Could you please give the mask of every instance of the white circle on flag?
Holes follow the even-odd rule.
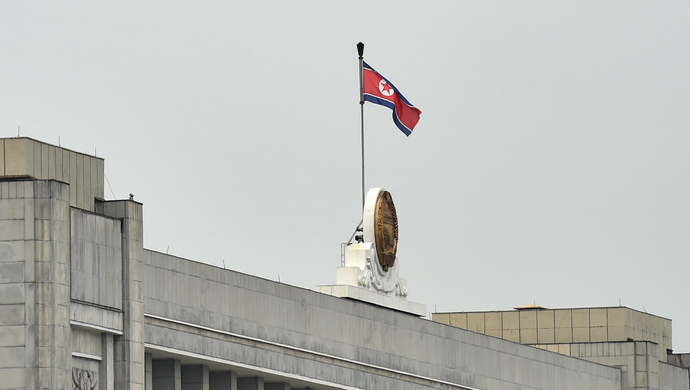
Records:
[[[394,94],[394,90],[392,88],[386,89],[385,88],[387,84],[385,80],[381,79],[379,83],[379,89],[382,95],[387,96],[391,96]]]

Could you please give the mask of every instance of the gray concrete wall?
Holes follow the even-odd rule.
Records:
[[[570,356],[608,365],[624,367],[624,389],[643,389],[658,390],[662,388],[664,384],[661,380],[659,374],[659,365],[664,363],[659,362],[659,349],[656,343],[640,341],[632,341],[630,342],[600,343],[591,343],[571,344],[570,349]]]
[[[660,363],[660,390],[686,390],[690,388],[690,378],[688,374],[688,370],[665,363]]]
[[[67,184],[55,181],[34,181],[35,211],[34,209],[35,227],[34,243],[36,247],[35,256],[37,283],[36,305],[37,325],[36,329],[38,368],[38,379],[37,388],[42,389],[69,388],[71,384],[71,357],[69,311],[70,281],[69,270],[70,245],[69,232],[69,188]]]
[[[78,301],[122,310],[122,279],[121,224],[120,220],[106,217],[77,209],[71,209],[71,298]]]
[[[452,327],[369,305],[337,298],[311,291],[151,251],[144,251],[144,302],[146,310],[146,339],[149,344],[244,364],[255,367],[325,380],[357,388],[454,388],[451,383],[484,389],[569,389],[576,388],[621,389],[620,370]]]
[[[100,382],[96,387],[104,390],[121,389],[142,389],[144,380],[143,369],[144,350],[143,301],[141,294],[142,219],[141,205],[130,201],[108,203],[107,211],[113,214],[112,219],[69,207],[70,185],[54,180],[5,179],[0,181],[0,389],[72,389],[80,382],[82,387]],[[76,248],[75,257],[70,256],[72,246]],[[119,365],[115,365],[115,356],[119,357]],[[125,234],[121,235],[121,223]]]
[[[103,199],[104,193],[104,159],[77,152],[24,137],[0,139],[0,157],[5,157],[0,160],[0,176],[14,177],[19,176],[28,176],[39,179],[52,179],[70,184],[69,190],[70,194],[69,198],[71,206],[91,211],[95,209],[94,198]]]
[[[54,389],[71,387],[71,353],[69,311],[70,278],[69,271],[70,242],[69,237],[69,185],[55,181],[0,181],[0,371],[0,388]]]
[[[542,345],[538,347],[571,356],[616,367],[624,367],[623,376],[623,389],[657,389],[668,390],[673,389],[686,390],[690,389],[688,382],[690,378],[690,373],[681,360],[676,358],[684,355],[670,355],[668,360],[673,362],[676,366],[659,361],[659,354],[662,350],[654,343],[650,342],[628,341],[622,342],[587,343]]]
[[[36,361],[35,350],[32,346],[27,347],[27,343],[35,343],[35,332],[31,330],[36,326],[35,309],[35,278],[34,249],[33,243],[25,239],[32,237],[34,220],[33,207],[33,183],[29,181],[20,182],[0,182],[0,379],[0,388],[21,388],[27,386],[35,386],[35,374],[29,367],[34,366]]]
[[[103,349],[102,334],[85,330],[73,328],[71,331],[71,349],[73,353],[81,353],[79,354],[94,356],[102,359],[103,355]]]

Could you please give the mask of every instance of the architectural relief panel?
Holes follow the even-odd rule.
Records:
[[[72,372],[72,376],[73,380],[74,390],[98,390],[98,373],[96,372],[79,368],[73,368]]]

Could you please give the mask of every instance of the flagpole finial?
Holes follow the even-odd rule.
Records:
[[[361,42],[360,41],[357,45],[358,55],[359,53],[359,58],[361,59],[363,58],[364,48],[364,44]]]

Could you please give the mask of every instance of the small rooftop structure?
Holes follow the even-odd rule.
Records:
[[[26,137],[0,139],[0,178],[4,179],[29,180],[55,180],[69,184],[69,193],[70,206],[90,211],[95,211],[95,201],[104,201],[104,159],[94,156],[70,150]]]

